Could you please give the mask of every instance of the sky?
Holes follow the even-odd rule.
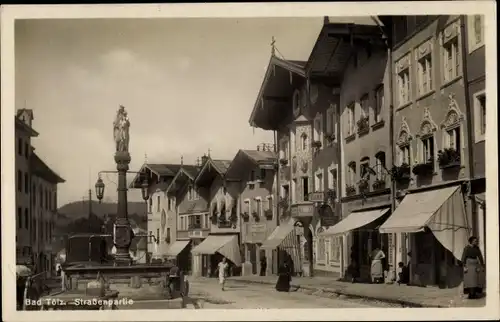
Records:
[[[17,20],[15,27],[16,90],[16,108],[28,108],[34,111],[33,127],[40,135],[32,140],[36,153],[57,173],[67,181],[58,188],[58,206],[87,197],[89,188],[94,189],[98,171],[115,170],[112,125],[117,110],[120,104],[125,106],[131,121],[129,150],[132,158],[129,170],[138,171],[146,158],[149,163],[179,163],[182,155],[185,164],[194,164],[197,158],[210,151],[211,158],[231,160],[240,148],[253,149],[260,143],[273,143],[273,133],[251,128],[248,122],[271,55],[271,38],[275,37],[277,49],[286,59],[307,60],[322,26],[323,18],[295,18],[192,18],[37,20]],[[106,185],[105,200],[116,200],[116,177],[112,174],[103,177]],[[140,201],[140,191],[130,191],[129,201]]]

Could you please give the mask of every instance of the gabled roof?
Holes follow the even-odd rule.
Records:
[[[31,169],[33,175],[37,176],[51,183],[63,183],[66,181],[62,178],[40,159],[36,153],[32,152],[30,156]]]
[[[207,157],[207,159],[200,170],[194,181],[195,183],[199,182],[202,177],[211,170],[215,170],[216,173],[222,177],[224,177],[231,162],[230,160],[215,160],[210,157]]]
[[[272,151],[246,150],[240,149],[237,153],[230,165],[225,176],[231,179],[240,179],[243,174],[241,169],[246,169],[250,170],[252,164],[255,167],[266,167],[264,166],[273,167],[277,162],[277,154]]]
[[[36,137],[40,134],[34,130],[34,129],[24,122],[15,116],[15,128],[19,130],[21,130],[27,133],[32,137]]]
[[[185,176],[186,177],[193,183],[199,171],[200,170],[198,166],[190,165],[182,165],[181,167],[166,189],[167,192],[174,187],[174,186],[178,181],[181,177]]]
[[[284,60],[272,55],[269,62],[268,66],[253,108],[249,121],[250,124],[253,125],[255,121],[255,117],[258,109],[262,108],[262,101],[266,100],[265,92],[271,80],[276,74],[276,67],[280,68],[285,71],[289,72],[304,78],[306,74],[304,68],[307,63],[303,61],[291,60]]]
[[[182,166],[181,164],[162,164],[144,163],[130,184],[130,188],[138,188],[141,183],[139,182],[146,169],[150,171],[159,177],[174,177]]]

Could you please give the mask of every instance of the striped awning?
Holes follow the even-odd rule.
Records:
[[[225,257],[237,266],[241,266],[241,257],[240,250],[238,242],[238,235],[210,235],[198,245],[190,251],[195,255],[200,254],[205,254],[209,255],[219,253]]]
[[[267,239],[261,244],[261,249],[276,249],[289,237],[295,236],[295,226],[294,228],[295,220],[291,218],[289,221],[275,228],[275,229]]]
[[[171,257],[175,257],[181,252],[185,249],[190,242],[190,240],[177,240],[168,248],[166,252],[166,256]]]
[[[350,215],[325,231],[320,234],[322,235],[335,235],[347,233],[347,232],[364,227],[368,225],[384,215],[391,209],[389,208],[382,208],[384,209],[371,210],[367,211],[357,212],[350,213]]]

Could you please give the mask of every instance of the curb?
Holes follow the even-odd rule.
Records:
[[[352,293],[342,290],[327,288],[321,288],[309,286],[302,286],[294,284],[290,284],[292,288],[297,288],[297,291],[300,291],[309,295],[314,295],[324,297],[328,297],[321,294],[321,293],[327,293],[334,294],[338,296],[344,296],[348,298],[363,299],[382,302],[392,304],[396,304],[401,306],[405,308],[448,308],[452,306],[432,304],[433,303],[424,303],[413,301],[398,299],[375,296],[360,294]],[[230,281],[238,283],[247,284],[258,284],[273,285],[275,282],[265,281],[237,280],[235,279]],[[320,294],[314,294],[319,292]]]

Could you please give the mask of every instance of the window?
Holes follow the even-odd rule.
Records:
[[[297,179],[292,179],[291,190],[291,202],[292,204],[296,203],[297,199],[296,192],[297,183]]]
[[[274,200],[273,196],[268,196],[267,199],[267,210],[272,210],[270,211],[274,212]]]
[[[157,212],[161,211],[160,210],[161,202],[160,196],[157,196]]]
[[[410,102],[410,74],[409,67],[407,67],[407,68],[401,71],[398,75],[397,81],[399,98],[398,100],[399,106],[405,105],[406,103]]]
[[[375,157],[376,161],[376,176],[377,180],[385,180],[386,170],[386,157],[385,152],[378,152]]]
[[[329,174],[328,185],[329,189],[333,189],[336,190],[337,188],[337,169],[329,169]]]
[[[33,205],[36,205],[36,201],[37,197],[36,192],[36,185],[33,185],[32,188],[32,201]]]
[[[23,185],[22,179],[23,181],[23,176],[22,171],[18,170],[17,175],[17,181],[18,191],[21,192],[22,192],[22,183]]]
[[[307,177],[303,177],[302,180],[303,198],[302,200],[304,201],[308,201],[309,199],[309,178]]]
[[[443,45],[444,57],[444,79],[447,83],[453,80],[460,74],[460,50],[458,42],[458,36]]]
[[[455,127],[455,128],[447,130],[446,133],[446,146],[449,148],[453,149],[458,152],[460,152],[461,147],[460,132],[460,127]]]
[[[204,214],[204,222],[205,228],[209,228],[210,226],[209,214],[207,213],[208,214]]]
[[[368,94],[364,94],[360,99],[361,115],[364,118],[369,116],[369,96]]]
[[[342,243],[342,237],[333,237],[331,240],[331,261],[336,262],[340,262],[341,257]]]
[[[384,99],[384,85],[380,85],[380,86],[376,88],[375,93],[374,117],[374,122],[377,123],[381,121],[381,112],[385,102]]]
[[[475,120],[475,141],[477,142],[485,140],[486,130],[486,95],[484,91],[474,94],[474,98]]]
[[[335,134],[333,130],[334,118],[334,112],[333,107],[331,107],[327,110],[326,115],[326,134]]]
[[[17,210],[18,229],[21,229],[23,226],[22,209],[21,207],[18,207]]]
[[[30,144],[26,143],[24,145],[24,153],[27,160],[29,157],[29,145]]]
[[[417,66],[418,82],[418,89],[419,95],[423,95],[429,93],[432,89],[432,57],[431,52],[418,60]]]
[[[266,175],[266,169],[260,169],[259,180],[264,181],[265,181]]]
[[[255,209],[256,207],[255,211],[257,215],[257,217],[261,217],[262,215],[262,202],[260,198],[256,198],[255,201]]]
[[[303,133],[301,137],[301,142],[302,150],[305,151],[308,149],[308,139],[307,134]]]
[[[469,53],[483,46],[484,44],[484,15],[469,15],[467,18],[468,31]]]
[[[190,186],[188,188],[188,200],[191,200],[189,201],[193,200],[193,188],[194,187]]]
[[[171,211],[172,206],[172,202],[171,198],[168,198],[167,209],[169,211]]]
[[[19,138],[18,141],[18,154],[22,156],[23,154],[23,142],[22,138]]]
[[[325,244],[325,238],[319,237],[317,243],[317,261],[320,262],[324,262],[325,260],[326,251]]]
[[[253,183],[255,181],[256,177],[255,170],[251,170],[249,174],[249,182]]]
[[[152,213],[153,202],[152,197],[149,198],[148,211],[150,213]]]
[[[349,136],[355,133],[355,106],[354,102],[352,103],[350,103],[347,108],[347,135]]]
[[[189,229],[197,229],[201,228],[201,219],[202,221],[201,215],[191,215],[188,217],[189,223]]]
[[[300,106],[301,96],[299,91],[297,89],[294,93],[293,98],[293,113],[297,116],[300,110]]]
[[[167,242],[170,242],[171,231],[170,228],[167,228],[167,230],[165,238]]]
[[[43,194],[43,190],[42,186],[40,186],[39,193],[39,204],[42,209],[44,205],[43,202],[44,202],[43,197],[44,197]]]
[[[347,184],[350,185],[354,185],[356,181],[356,164],[355,162],[351,162],[350,164],[349,162],[348,169]]]
[[[30,193],[29,192],[29,178],[28,173],[24,173],[24,189],[26,194]]]
[[[319,169],[317,173],[315,175],[315,190],[316,192],[320,192],[324,191],[324,185],[323,174],[323,170],[321,169]]]
[[[315,119],[314,122],[314,141],[318,141],[322,143],[323,143],[323,118],[322,114],[318,114]]]
[[[433,136],[431,136],[421,140],[422,144],[422,158],[421,162],[426,163],[434,160],[434,140]]]
[[[360,164],[360,177],[369,179],[370,175],[369,167],[369,163],[370,161],[368,157],[365,157],[361,159]]]

